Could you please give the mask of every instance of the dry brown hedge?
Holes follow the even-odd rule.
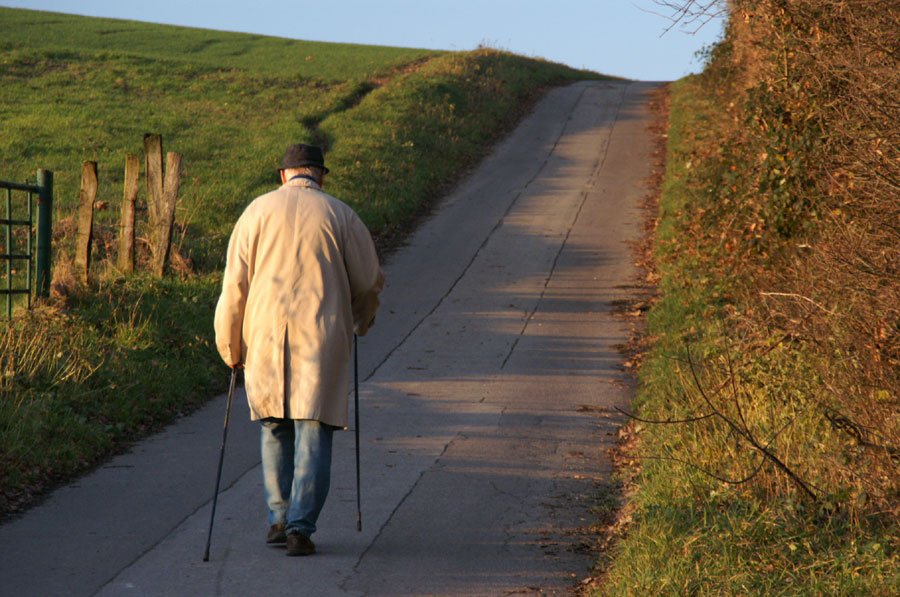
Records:
[[[747,354],[779,337],[812,366],[806,379],[796,381],[812,407],[842,439],[840,450],[822,454],[818,469],[827,470],[829,488],[849,487],[858,505],[883,512],[900,509],[900,299],[900,3],[894,0],[730,0],[725,38],[711,51],[704,79],[722,111],[727,134],[720,144],[696,156],[707,165],[700,176],[707,197],[691,232],[698,247],[715,255],[719,275],[734,278],[737,294],[728,325],[743,334]]]

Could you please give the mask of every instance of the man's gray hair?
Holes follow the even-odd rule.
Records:
[[[299,166],[301,167],[286,169],[285,172],[291,172],[292,175],[304,175],[311,176],[317,179],[324,174],[323,169],[315,166]]]

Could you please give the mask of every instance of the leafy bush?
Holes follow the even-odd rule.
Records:
[[[725,39],[709,51],[705,72],[673,85],[666,181],[661,201],[657,251],[662,297],[648,318],[654,347],[641,372],[643,384],[638,404],[641,440],[637,454],[640,464],[633,525],[610,571],[605,594],[686,593],[737,594],[896,594],[900,587],[900,542],[895,527],[900,505],[900,293],[896,273],[900,258],[900,205],[896,200],[900,175],[900,56],[886,41],[900,38],[900,15],[894,2],[829,0],[731,0]]]

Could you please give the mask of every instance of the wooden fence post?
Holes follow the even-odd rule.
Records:
[[[139,172],[140,168],[138,155],[126,154],[124,194],[122,207],[118,257],[118,269],[123,272],[130,273],[134,271],[134,240],[135,204],[139,187]]]
[[[160,135],[144,134],[144,143],[148,196],[147,196],[151,249],[151,273],[161,278],[169,256],[172,230],[178,193],[180,189],[182,156],[177,153],[171,152],[166,155],[166,171],[164,180],[162,157],[162,140]]]
[[[152,236],[157,227],[158,219],[158,207],[162,202],[164,178],[163,173],[162,139],[160,135],[144,134],[144,147],[146,167],[145,171],[147,182],[147,200],[149,225]]]
[[[37,174],[37,180],[39,188],[38,221],[38,231],[36,275],[37,281],[37,296],[45,298],[49,296],[51,277],[50,273],[51,263],[52,219],[53,195],[53,172],[45,169],[38,169]]]
[[[94,201],[96,197],[98,187],[97,162],[87,161],[82,164],[82,174],[76,238],[75,261],[76,274],[82,283],[87,284],[90,265]]]
[[[156,209],[156,225],[152,233],[152,259],[151,272],[158,277],[162,277],[169,257],[171,237],[174,220],[176,203],[181,181],[182,157],[179,153],[169,152],[166,156],[166,164],[165,183],[161,201]]]

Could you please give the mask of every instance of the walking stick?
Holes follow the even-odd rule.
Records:
[[[214,493],[212,507],[209,529],[203,560],[205,562],[209,562],[209,555],[213,525],[214,520],[224,458],[225,446],[227,438],[228,428],[237,373],[239,366],[232,367],[232,369],[226,409],[223,436],[221,447]]]
[[[357,500],[357,531],[361,533],[361,506],[360,483],[360,475],[359,420],[359,395],[358,372],[358,336],[354,333],[354,372],[355,420],[356,470]]]

